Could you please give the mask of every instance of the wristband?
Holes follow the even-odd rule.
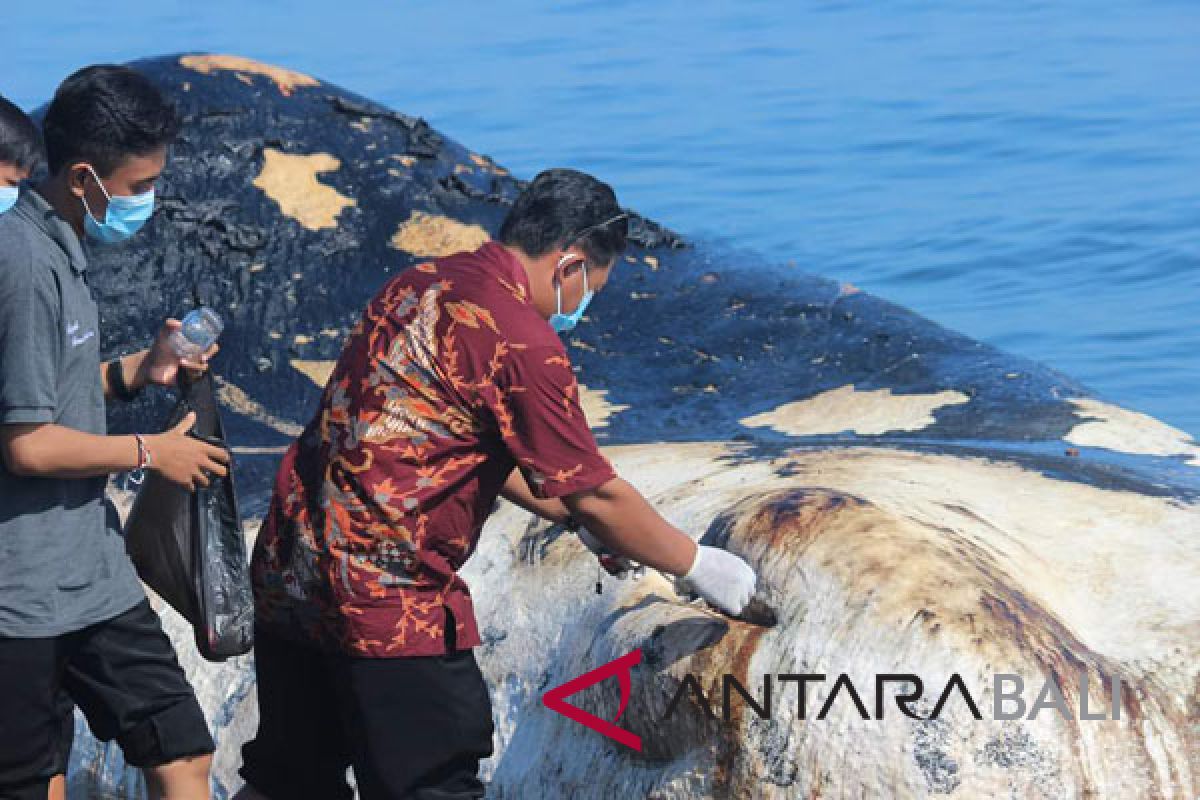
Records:
[[[131,390],[124,379],[121,358],[118,357],[107,363],[107,375],[109,387],[116,398],[124,402],[130,402],[138,396],[140,390]]]
[[[138,464],[136,468],[130,472],[129,481],[135,485],[140,485],[144,479],[144,469],[150,466],[152,462],[152,456],[142,436],[137,433],[133,433],[138,449]]]

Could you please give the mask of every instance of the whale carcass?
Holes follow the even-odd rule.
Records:
[[[1195,798],[1200,785],[1200,446],[1188,435],[1145,415],[1110,404],[1067,376],[965,337],[851,286],[728,249],[690,242],[638,216],[629,251],[569,342],[590,422],[614,465],[684,531],[750,559],[779,621],[773,628],[728,619],[678,594],[662,575],[596,582],[596,562],[574,537],[501,501],[465,571],[485,640],[477,654],[490,686],[497,727],[495,755],[483,767],[496,798],[920,798]],[[206,302],[225,315],[227,326],[215,367],[252,537],[281,451],[306,423],[346,333],[386,277],[431,257],[479,245],[496,229],[522,183],[494,162],[411,117],[292,70],[229,55],[188,54],[135,62],[176,100],[186,123],[163,178],[159,213],[130,246],[95,253],[94,286],[102,311],[106,354],[141,346],[160,318]],[[237,790],[238,747],[256,727],[251,655],[215,665],[201,661],[181,620],[159,604],[220,743],[214,770],[218,797]],[[544,692],[635,650],[630,696],[617,723],[642,740],[637,750],[545,708]],[[83,797],[140,797],[143,789],[116,749],[91,739],[80,719],[69,785]],[[112,411],[112,430],[145,429],[165,414],[169,399],[158,395]],[[574,695],[569,702],[611,722],[624,700],[611,679]]]

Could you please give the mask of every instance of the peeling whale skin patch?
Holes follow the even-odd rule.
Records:
[[[435,258],[463,251],[473,251],[490,239],[488,232],[478,225],[466,225],[448,217],[414,211],[412,215],[400,225],[390,242],[394,248],[422,258]]]
[[[205,74],[210,74],[220,71],[230,72],[242,79],[249,75],[261,75],[271,80],[278,88],[281,94],[289,96],[299,87],[316,87],[321,85],[311,77],[297,71],[270,65],[240,56],[212,54],[210,55],[191,55],[180,58],[180,64],[186,68]],[[185,83],[184,90],[190,88]]]
[[[279,205],[281,213],[295,220],[310,230],[337,227],[337,216],[347,207],[356,205],[354,201],[318,180],[319,174],[336,171],[340,166],[340,161],[331,155],[323,153],[303,155],[288,154],[268,147],[263,152],[264,162],[262,171],[252,183]]]
[[[771,411],[743,419],[742,424],[752,428],[768,426],[777,431],[796,436],[842,433],[847,431],[862,435],[876,435],[900,431],[918,431],[935,424],[934,412],[942,407],[970,402],[968,396],[959,391],[945,391],[931,394],[895,395],[887,388],[867,392],[857,391],[853,385],[824,392],[814,397],[786,404]]]

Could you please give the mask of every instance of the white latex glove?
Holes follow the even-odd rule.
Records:
[[[577,532],[579,539],[592,553],[596,555],[602,567],[610,574],[622,579],[635,567],[634,563],[627,558],[617,555],[584,528],[580,527]]]
[[[695,559],[690,569],[686,574],[679,577],[685,588],[689,588],[706,601],[732,617],[740,614],[753,595],[756,587],[757,576],[753,568],[743,559],[725,550],[709,546],[699,545]]]

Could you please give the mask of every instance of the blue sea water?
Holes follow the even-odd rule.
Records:
[[[559,2],[329,2],[325,0],[215,0],[153,3],[5,0],[0,92],[29,108],[44,101],[64,74],[83,64],[190,50],[230,52],[291,66],[426,119],[449,135],[529,178],[546,166],[571,165],[612,182],[624,203],[692,237],[718,239],[861,286],[953,328],[1059,368],[1109,398],[1200,435],[1200,103],[1200,5],[1190,0],[888,2]]]

